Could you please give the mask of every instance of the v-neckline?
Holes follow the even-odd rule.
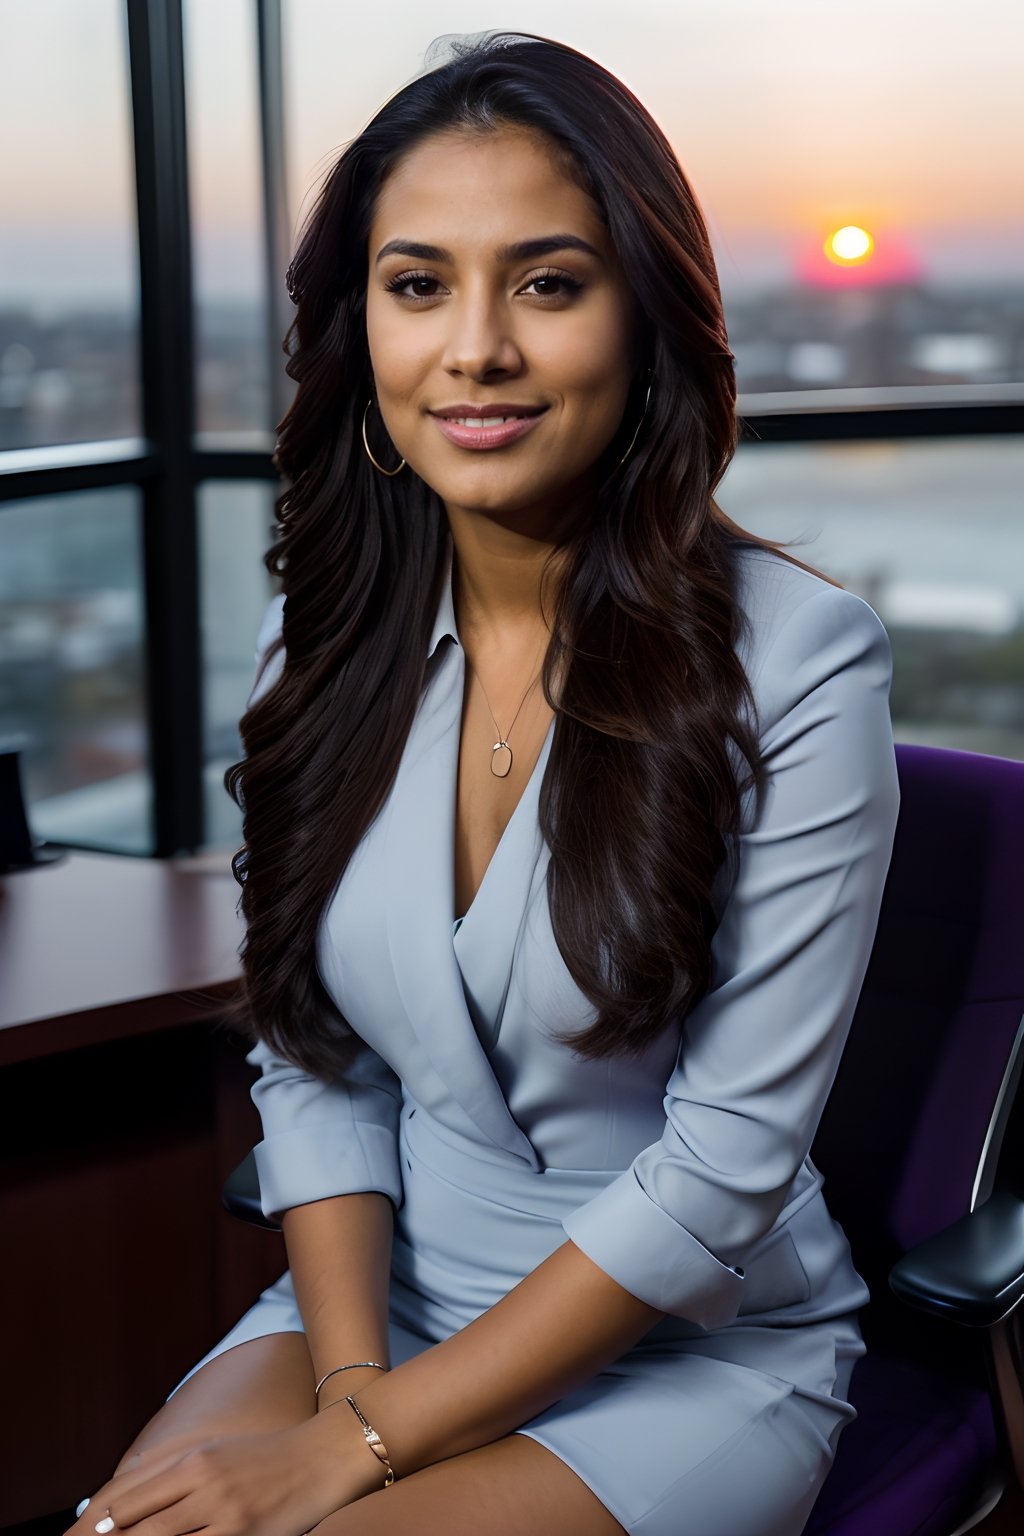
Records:
[[[540,786],[553,735],[550,729],[530,780],[504,832],[455,938],[454,819],[465,659],[451,647],[433,649],[438,658],[400,760],[384,834],[382,880],[389,896],[385,905],[386,940],[398,995],[419,1045],[446,1088],[484,1137],[539,1170],[537,1153],[513,1115],[488,1056],[488,1042],[496,1041],[513,970],[516,947],[547,868],[546,847],[536,815]],[[437,630],[456,640],[449,607],[439,615]]]
[[[473,898],[459,920],[454,911],[455,867],[455,834],[457,826],[458,794],[458,768],[461,745],[461,713],[460,709],[455,752],[455,771],[451,788],[452,830],[452,844],[450,852],[452,863],[451,889],[453,894],[451,926],[453,939],[461,932],[493,882],[495,865],[499,863],[505,847],[516,834],[520,818],[524,813],[524,805],[535,798],[532,792],[539,772],[543,771],[554,726],[557,717],[552,715],[530,774],[486,866]],[[464,655],[462,664],[464,677]]]

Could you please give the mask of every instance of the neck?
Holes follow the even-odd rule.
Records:
[[[535,645],[538,630],[549,628],[558,581],[557,556],[545,573],[544,564],[557,550],[557,544],[506,528],[481,514],[452,509],[448,513],[453,542],[452,592],[459,632],[464,641],[504,649]]]

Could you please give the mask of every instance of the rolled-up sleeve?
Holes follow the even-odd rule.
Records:
[[[260,1041],[248,1053],[245,1061],[261,1070],[250,1092],[261,1119],[263,1138],[254,1149],[263,1214],[278,1221],[283,1211],[300,1204],[347,1193],[380,1191],[398,1206],[403,1196],[398,1147],[398,1127],[402,1096],[400,1080],[391,1068],[364,1041],[338,1078],[328,1081],[306,1072]],[[280,647],[268,656],[273,641],[281,631],[284,597],[272,598],[259,628],[256,649],[256,681],[247,701],[250,708],[274,685],[284,666],[284,652]]]
[[[747,790],[731,882],[712,945],[710,988],[684,1019],[676,1062],[666,1087],[664,1132],[597,1196],[570,1214],[562,1224],[568,1237],[624,1288],[661,1310],[713,1329],[733,1321],[743,1300],[743,1258],[773,1225],[808,1152],[839,1065],[870,957],[896,828],[899,791],[889,705],[893,661],[887,632],[870,605],[844,589],[825,586],[788,615],[752,676],[769,781],[758,812]]]
[[[259,1041],[245,1059],[262,1070],[260,1078],[252,1085],[251,1096],[261,1116],[263,1139],[254,1149],[263,1213],[276,1221],[284,1210],[304,1203],[348,1193],[378,1191],[389,1196],[396,1207],[402,1202],[402,1182],[398,1152],[398,1127],[402,1090],[396,1074],[366,1044],[338,1081],[329,1082],[308,1074]]]

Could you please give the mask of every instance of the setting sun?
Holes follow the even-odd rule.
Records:
[[[856,225],[848,225],[841,228],[831,234],[825,242],[825,253],[829,260],[841,266],[848,266],[863,263],[869,259],[874,249],[874,241],[868,232]]]
[[[856,223],[830,228],[823,219],[816,232],[810,233],[794,261],[794,275],[798,282],[814,287],[843,290],[919,283],[924,277],[923,264],[913,248],[889,227],[876,225],[876,235]]]

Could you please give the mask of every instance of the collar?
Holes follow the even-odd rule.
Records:
[[[447,540],[446,570],[441,593],[427,652],[428,659],[433,655],[441,640],[447,635],[459,643],[452,592],[453,540],[449,529]]]

